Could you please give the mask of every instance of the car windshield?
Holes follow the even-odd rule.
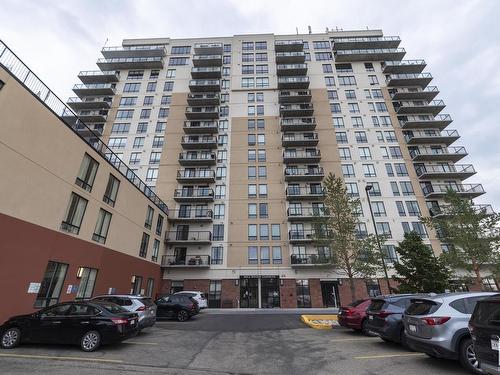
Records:
[[[376,299],[372,300],[370,307],[369,305],[369,310],[381,310],[384,306],[386,303],[386,301],[382,299]]]
[[[412,300],[410,306],[406,309],[405,314],[412,315],[425,315],[434,313],[438,309],[440,305],[434,301],[421,299],[423,300]]]
[[[101,300],[98,301],[93,301],[97,304],[113,314],[120,313],[128,312],[129,311],[120,306],[116,304]]]
[[[484,324],[490,324],[493,322],[500,325],[500,301],[479,301],[476,306],[474,313],[471,320],[475,323]]]

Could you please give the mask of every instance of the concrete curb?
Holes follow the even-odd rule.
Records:
[[[301,321],[312,328],[325,330],[326,329],[331,329],[335,326],[338,326],[337,315],[331,314],[327,315],[301,315]]]

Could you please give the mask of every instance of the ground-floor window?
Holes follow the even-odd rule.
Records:
[[[371,298],[381,295],[380,285],[379,284],[378,280],[374,279],[368,279],[370,280],[366,280],[366,284],[367,292],[368,296]]]
[[[77,274],[77,278],[80,278],[80,282],[77,294],[75,299],[86,299],[91,298],[94,288],[97,276],[98,269],[96,269],[85,267],[79,267]]]
[[[34,306],[36,308],[41,308],[53,305],[58,303],[60,295],[64,282],[68,266],[67,264],[49,261],[46,268]]]
[[[129,293],[136,295],[141,294],[142,280],[143,280],[142,276],[133,275],[131,281],[131,292]]]
[[[208,303],[208,307],[213,308],[220,308],[221,306],[221,286],[222,284],[221,280],[211,280],[210,283],[209,288]]]
[[[498,286],[496,283],[494,278],[490,277],[486,277],[482,279],[483,289],[485,291],[491,292],[495,292],[499,290]]]
[[[297,307],[300,308],[307,308],[311,307],[311,302],[309,285],[309,281],[306,279],[302,280],[296,280]]]
[[[451,292],[469,292],[469,286],[464,282],[460,280],[450,280],[449,284],[449,288]]]
[[[146,295],[149,297],[153,297],[154,283],[154,279],[152,278],[148,278],[147,282]]]
[[[184,287],[184,285],[183,281],[172,281],[171,286],[170,293],[173,294],[177,292],[183,291]]]

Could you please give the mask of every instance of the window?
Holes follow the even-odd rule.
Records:
[[[351,156],[350,149],[348,148],[339,148],[340,160],[351,160]]]
[[[249,246],[248,249],[248,264],[258,264],[258,250],[257,246]]]
[[[376,177],[376,173],[375,168],[373,164],[363,164],[363,169],[365,178],[366,177]]]
[[[339,99],[338,94],[336,90],[329,90],[327,91],[328,99],[331,100],[337,100]]]
[[[254,166],[249,166],[247,169],[248,180],[249,179],[256,179],[257,175],[257,168]]]
[[[260,149],[258,151],[258,160],[259,162],[263,162],[266,161],[266,150]]]
[[[268,61],[268,57],[267,52],[263,53],[256,53],[255,56],[255,61]]]
[[[385,102],[376,102],[375,104],[377,112],[388,112],[388,110]]]
[[[231,57],[230,55],[227,55],[223,56],[223,64],[231,64]]]
[[[356,97],[355,90],[345,90],[345,95],[347,100],[354,99],[355,101]]]
[[[173,46],[171,50],[171,54],[174,55],[185,55],[190,54],[190,51],[191,47],[189,46]]]
[[[214,207],[214,219],[224,219],[225,215],[225,204],[215,204]]]
[[[140,157],[141,153],[139,152],[132,152],[130,158],[129,163],[130,165],[139,164],[140,162]]]
[[[156,91],[157,83],[155,82],[148,82],[146,91],[148,92],[152,92]]]
[[[253,88],[255,86],[254,79],[255,78],[242,78],[241,83],[241,87],[246,88]]]
[[[334,127],[335,128],[344,128],[344,122],[342,117],[333,117],[332,119]]]
[[[140,119],[148,119],[150,118],[151,110],[152,109],[142,109],[140,115]]]
[[[159,104],[164,105],[170,105],[171,103],[171,95],[163,95],[161,99],[161,103]]]
[[[383,95],[381,89],[372,89],[371,92],[372,90],[372,95],[374,99],[382,99],[383,97]]]
[[[160,162],[161,156],[161,152],[151,152],[149,162],[149,164],[159,164]]]
[[[226,177],[227,172],[227,168],[225,167],[217,167],[216,170],[216,179],[222,179]]]
[[[148,247],[149,241],[150,236],[146,233],[143,233],[140,246],[139,256],[145,258],[147,254]]]
[[[165,118],[169,116],[169,108],[160,108],[159,111],[158,118]]]
[[[359,147],[358,149],[359,151],[361,161],[362,160],[369,160],[371,159],[371,155],[370,148],[368,147]]]
[[[322,61],[333,60],[331,52],[315,52],[315,57],[316,61]]]
[[[333,73],[333,69],[331,64],[322,64],[322,67],[323,73]]]
[[[337,143],[343,144],[348,143],[347,133],[345,132],[336,132],[335,135],[336,135],[336,139]]]
[[[356,81],[354,76],[339,76],[338,79],[339,79],[339,83],[341,86],[348,85],[356,85]]]
[[[369,195],[372,196],[381,196],[381,192],[379,183],[377,182],[367,182],[367,185],[371,185],[372,187],[369,191]]]
[[[144,142],[145,138],[143,137],[137,137],[134,139],[133,148],[142,148],[144,146]]]
[[[140,276],[134,275],[132,278],[131,289],[130,294],[141,294],[142,279],[144,279]]]
[[[71,194],[69,203],[63,220],[61,224],[61,230],[71,233],[75,234],[79,233],[80,228],[86,208],[88,201],[80,196],[72,192]]]
[[[335,86],[335,78],[332,76],[329,76],[325,77],[325,84],[328,88],[329,87]]]
[[[255,224],[248,224],[248,240],[257,240],[257,225]]]
[[[143,78],[144,72],[143,70],[131,70],[128,72],[127,79],[128,80],[139,80]]]
[[[163,226],[164,218],[163,216],[159,214],[157,220],[156,227],[155,231],[156,235],[161,236],[162,234],[162,230]]]
[[[345,183],[348,196],[353,197],[359,197],[359,191],[357,183],[353,182],[353,183],[348,182],[350,183]]]
[[[350,113],[359,113],[360,111],[358,103],[348,103],[348,109]]]
[[[394,196],[400,196],[399,188],[398,187],[397,182],[392,181],[391,183],[390,181],[391,188]]]
[[[58,303],[64,282],[68,266],[67,264],[49,261],[46,268],[34,305],[35,308],[41,308],[50,306]],[[69,306],[68,304],[63,306]],[[57,308],[64,307],[61,306]]]
[[[397,140],[396,136],[394,131],[384,131],[385,139],[388,142],[396,142]]]
[[[173,90],[174,82],[172,81],[166,81],[164,84],[164,86],[163,91],[166,92],[171,92]]]
[[[267,184],[259,184],[259,197],[267,197]]]
[[[166,122],[157,122],[155,130],[156,133],[163,133],[165,131],[166,127]]]
[[[189,58],[187,57],[171,57],[169,60],[169,66],[179,66],[188,65]]]
[[[376,75],[370,75],[368,76],[369,82],[369,84],[372,85],[378,85],[378,83],[379,83]]]
[[[381,295],[381,292],[379,283],[377,279],[369,279],[371,280],[366,280],[366,283],[367,293],[370,298],[373,298],[378,296]]]
[[[374,216],[377,217],[386,216],[386,212],[385,207],[383,202],[379,201],[372,201],[371,204]]]
[[[105,243],[109,227],[112,215],[108,212],[101,208],[99,211],[98,217],[92,238],[95,241],[103,244]]]
[[[134,110],[132,109],[128,110],[118,110],[116,115],[116,119],[131,119],[133,116]]]
[[[355,175],[354,166],[351,164],[343,164],[342,167],[343,177],[349,178],[350,177],[355,177]]]
[[[364,63],[365,69],[368,72],[373,72],[375,71],[373,65],[373,63]]]
[[[362,117],[354,116],[356,117],[351,117],[351,120],[354,128],[363,128],[363,122]]]
[[[270,264],[270,250],[268,246],[261,246],[260,249],[260,263],[263,264]]]
[[[158,175],[158,168],[149,168],[147,171],[146,178],[146,182],[156,182]]]
[[[269,87],[269,78],[267,77],[257,77],[255,81],[256,83],[256,88],[262,88]]]
[[[139,124],[138,122],[136,133],[140,134],[145,133],[147,132],[148,124],[147,122],[140,122]]]
[[[153,142],[152,147],[155,148],[159,148],[163,147],[164,143],[164,136],[156,136],[153,138]]]
[[[330,49],[330,42],[328,41],[313,41],[313,48],[316,49]]]
[[[223,185],[216,185],[215,192],[215,199],[225,199],[225,195],[226,187]]]
[[[242,42],[242,50],[246,51],[251,50],[253,51],[254,49],[254,42],[244,42],[246,41]]]
[[[408,172],[405,164],[403,163],[396,163],[395,162],[394,167],[396,171],[396,175],[399,177],[404,177],[408,176]]]
[[[404,196],[407,196],[414,195],[414,190],[411,182],[409,181],[401,181],[400,184],[401,190]]]
[[[355,138],[357,143],[366,143],[368,142],[367,138],[366,133],[365,131],[356,131],[355,134]]]
[[[390,151],[391,158],[396,159],[401,159],[403,158],[401,150],[399,146],[390,146],[389,149],[389,153]]]
[[[108,143],[108,147],[113,148],[125,148],[126,144],[127,138],[123,137],[110,137]]]
[[[110,173],[109,177],[105,192],[103,197],[103,201],[109,205],[113,207],[114,207],[116,200],[119,188],[120,183],[119,179],[118,179],[111,174]]]
[[[176,76],[176,69],[168,69],[167,71],[166,78],[175,78]]]
[[[404,205],[402,201],[396,201],[396,205],[398,212],[399,216],[403,217],[406,216],[406,213]]]
[[[242,74],[254,74],[254,65],[242,65]]]
[[[388,177],[394,177],[394,172],[391,164],[389,163],[387,163],[385,164],[386,170]]]
[[[248,218],[257,218],[257,204],[255,203],[249,203],[248,206]]]
[[[272,263],[275,264],[282,264],[282,255],[281,246],[273,246],[272,249]]]
[[[142,83],[125,83],[123,92],[139,92],[141,84]]]
[[[408,212],[408,215],[411,216],[417,216],[417,217],[421,216],[421,212],[417,201],[405,201]]]
[[[268,204],[266,203],[259,203],[259,217],[262,218],[267,218],[268,216]]]
[[[267,48],[267,42],[265,41],[257,41],[259,42],[255,42],[255,50],[266,50]]]
[[[280,228],[280,224],[271,224],[271,239],[274,240],[280,240],[281,238]]]
[[[223,246],[213,246],[211,249],[211,264],[223,264]]]
[[[120,100],[119,106],[132,106],[136,105],[137,99],[137,97],[122,97]]]
[[[148,206],[147,211],[146,218],[144,226],[148,229],[151,229],[153,220],[154,213],[154,209],[150,206]]]
[[[224,224],[215,224],[213,225],[213,229],[212,240],[215,241],[223,241],[224,239]]]
[[[387,238],[392,238],[392,235],[389,223],[387,222],[378,222],[376,223],[377,229],[377,231],[380,236],[383,236]]]
[[[248,161],[256,161],[256,150],[252,149],[254,150],[248,150]]]
[[[76,300],[87,299],[91,298],[93,292],[98,270],[93,268],[83,267],[79,267],[77,274],[77,276],[80,280],[78,291],[75,298]]]
[[[96,160],[91,157],[86,153],[85,153],[76,179],[75,184],[90,192],[91,192],[98,168],[99,164]]]
[[[242,62],[253,62],[254,60],[254,54],[252,53],[243,53],[242,56]]]
[[[335,64],[335,66],[337,73],[346,73],[353,72],[352,67],[350,63],[338,63],[340,64]]]
[[[124,133],[128,133],[130,128],[130,123],[116,123],[112,125],[111,133],[116,134]]]
[[[296,280],[296,285],[297,307],[300,308],[307,308],[311,307],[311,300],[309,288],[309,280],[305,279],[301,280]]]
[[[330,109],[331,113],[341,113],[341,107],[340,103],[330,103]]]

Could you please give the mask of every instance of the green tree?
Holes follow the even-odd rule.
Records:
[[[371,235],[364,238],[359,238],[358,231],[360,200],[349,197],[343,179],[331,173],[324,180],[325,193],[324,206],[324,215],[317,217],[313,225],[314,231],[314,241],[317,246],[323,246],[329,248],[330,252],[329,263],[332,269],[348,278],[352,302],[356,300],[355,278],[373,277],[381,268],[380,254],[377,249],[375,236]]]
[[[499,233],[500,215],[475,206],[471,200],[461,198],[455,191],[449,190],[444,198],[445,203],[438,215],[421,219],[425,224],[434,228],[442,242],[450,244],[450,249],[443,256],[447,263],[453,268],[465,270],[474,277],[478,285],[482,284],[481,271],[489,268],[494,273],[496,267],[498,273],[498,267],[500,239]]]
[[[399,256],[399,262],[394,264],[394,268],[398,275],[393,277],[394,280],[400,282],[399,291],[403,293],[428,293],[433,292],[437,293],[445,291],[449,285],[450,273],[444,261],[439,258],[435,257],[433,250],[424,244],[420,236],[415,232],[406,233],[403,241],[399,242],[396,251]]]

